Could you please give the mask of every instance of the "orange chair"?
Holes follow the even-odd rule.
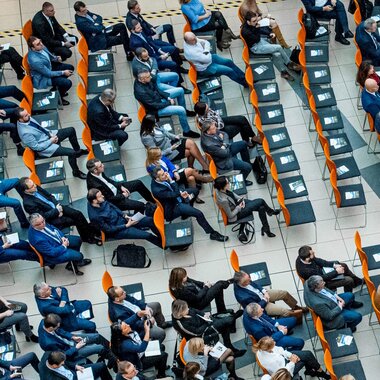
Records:
[[[245,78],[247,83],[249,87],[250,93],[253,91],[254,87],[254,81],[253,74],[252,70],[250,66],[247,66],[246,69],[245,74]]]
[[[29,38],[33,33],[32,26],[32,22],[30,18],[29,20],[27,20],[23,26],[22,30],[22,34],[26,42],[27,42]]]
[[[244,18],[242,14],[241,7],[239,7],[238,10],[238,17],[241,23],[243,24],[244,22]]]
[[[230,263],[232,268],[235,272],[239,272],[240,271],[239,258],[235,250],[233,248],[230,254]],[[251,339],[253,338],[254,340],[253,336]]]
[[[375,293],[377,292],[373,292],[371,296],[371,301],[374,313],[375,313],[377,320],[377,325],[378,324],[380,324],[380,311],[377,307],[375,303]],[[370,326],[371,325],[376,324],[376,323],[372,322],[371,323],[372,316],[372,312],[369,319]]]
[[[36,172],[35,159],[35,155],[33,151],[29,148],[26,147],[24,152],[23,155],[23,161],[25,165],[30,171],[30,179],[32,179],[34,183],[38,184],[36,185],[41,185],[41,181]]]
[[[146,112],[144,106],[140,103],[139,103],[140,105],[138,111],[138,119],[140,123],[141,123],[146,114]]]
[[[362,62],[362,55],[360,49],[357,49],[355,55],[355,63],[358,69]]]
[[[78,51],[85,62],[88,67],[88,56],[89,54],[88,45],[84,37],[82,36],[79,40],[77,45],[78,49]]]
[[[84,59],[82,59],[78,62],[77,66],[77,70],[78,74],[81,79],[86,90],[87,92],[88,84],[88,67]]]
[[[33,85],[31,77],[29,75],[25,75],[22,81],[21,82],[21,89],[24,94],[26,99],[28,103],[31,108],[33,107]]]
[[[164,212],[163,208],[159,201],[158,201],[157,205],[158,205],[154,213],[153,218],[154,223],[159,232],[161,237],[163,251],[165,249],[166,245],[165,227],[165,223]]]
[[[326,369],[329,373],[331,377],[331,380],[338,380],[333,368],[332,357],[330,352],[327,348],[324,353],[324,361],[326,368]]]
[[[197,72],[194,66],[190,62],[190,66],[188,75],[189,79],[193,86],[192,99],[192,100],[194,104],[198,102],[199,100],[200,93],[197,82]]]
[[[188,364],[187,363],[184,358],[184,349],[186,345],[186,339],[184,338],[183,337],[179,345],[179,355],[181,360],[184,365]]]
[[[28,113],[31,114],[31,107],[26,99],[27,98],[22,98],[24,99],[20,102],[19,106],[24,109],[27,110]]]
[[[297,17],[299,23],[302,29],[303,28],[304,28],[303,22],[302,18],[303,18],[304,11],[301,7],[298,12]]]
[[[103,291],[107,294],[109,288],[113,286],[113,280],[109,272],[107,271],[105,271],[102,277],[102,285]]]
[[[362,18],[359,6],[357,5],[356,5],[356,9],[354,13],[354,21],[356,25],[356,27],[362,22]],[[356,3],[354,4],[357,4],[357,1],[353,1]]]
[[[306,37],[306,33],[305,29],[301,27],[298,32],[297,35],[297,39],[302,51],[305,47]]]
[[[214,180],[218,177],[217,168],[215,163],[213,159],[212,158],[209,162],[209,171],[211,176]]]
[[[87,109],[82,103],[79,109],[79,116],[84,126],[83,130],[82,131],[82,139],[84,144],[89,152],[87,158],[87,160],[91,159],[95,157],[93,149],[91,131],[87,123]]]
[[[27,53],[23,56],[22,61],[22,66],[26,74],[30,76],[30,66],[28,62],[28,53]]]
[[[369,296],[372,297],[372,295],[376,292],[376,288],[374,283],[371,278],[369,274],[368,266],[368,262],[367,261],[363,261],[362,264],[362,271],[364,279],[365,282],[367,287]],[[377,278],[380,276],[378,275],[379,276],[374,276]]]
[[[87,109],[87,92],[85,87],[83,83],[82,82],[78,82],[77,89],[77,95],[83,106],[85,106]]]

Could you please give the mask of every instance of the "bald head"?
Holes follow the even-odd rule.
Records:
[[[368,78],[365,82],[365,87],[368,92],[372,93],[376,93],[379,89],[379,87],[377,83],[374,79]]]
[[[194,45],[197,43],[197,38],[193,32],[186,32],[184,35],[184,39],[187,44]]]

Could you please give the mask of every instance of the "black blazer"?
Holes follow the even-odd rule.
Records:
[[[42,215],[48,222],[53,220],[59,217],[59,211],[55,208],[51,208],[48,204],[32,195],[31,195],[25,193],[21,196],[23,196],[23,204],[25,211],[29,214],[38,213]],[[44,189],[37,185],[37,191],[44,197],[55,205],[59,204],[58,203],[54,196]]]
[[[33,35],[41,39],[46,47],[50,49],[57,47],[61,47],[64,40],[63,36],[66,32],[64,28],[59,24],[55,17],[50,18],[54,29],[54,33],[48,21],[41,10],[33,17],[32,23]]]
[[[128,115],[119,113],[112,109],[113,108],[108,108],[101,102],[99,97],[97,96],[90,101],[88,105],[87,121],[90,129],[93,140],[100,140],[109,139],[109,133],[120,129],[119,124],[122,123],[118,120],[122,116],[128,116]]]
[[[136,16],[135,16],[129,11],[126,16],[126,25],[127,27],[131,32],[132,28],[132,20],[136,20],[140,23],[144,33],[148,36],[152,36],[155,34],[152,29],[153,25],[147,22],[140,14]]]
[[[112,203],[117,203],[124,200],[125,198],[121,191],[122,184],[114,181],[108,177],[103,173],[103,178],[117,188],[117,193],[118,194],[114,195],[111,189],[103,182],[95,176],[88,171],[86,181],[87,185],[87,189],[95,188],[101,191],[104,196],[106,200]]]
[[[153,82],[145,84],[141,83],[137,78],[134,83],[134,95],[137,101],[141,103],[144,107],[147,114],[156,114],[159,110],[171,105],[170,101],[168,100],[169,94],[158,89],[157,85]]]

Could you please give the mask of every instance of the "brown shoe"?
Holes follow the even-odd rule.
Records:
[[[296,319],[296,323],[297,325],[301,325],[303,321],[303,315],[302,310],[290,310],[286,316],[287,317],[295,317]]]
[[[302,310],[303,313],[308,313],[309,311],[310,310],[306,307],[304,307],[297,305],[292,309],[295,310]]]
[[[281,72],[281,77],[285,79],[290,81],[294,81],[294,77],[293,77],[285,70]]]
[[[286,66],[291,70],[292,70],[296,72],[301,72],[302,69],[300,65],[296,63],[292,62],[288,62],[290,63]]]

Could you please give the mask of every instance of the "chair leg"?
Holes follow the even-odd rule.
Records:
[[[325,181],[329,178],[325,176],[326,173],[327,163],[325,163],[322,175],[322,180]]]
[[[12,278],[12,283],[8,283],[3,285],[0,285],[0,287],[11,286],[15,285],[15,280],[13,270],[10,262],[7,262],[9,263],[5,263],[8,265],[9,269],[9,273],[11,274]]]
[[[364,131],[368,131],[370,130],[369,126],[368,128],[365,127],[367,120],[367,115],[366,113],[362,126],[362,130]]]
[[[361,90],[360,85],[358,89],[357,104],[357,109],[359,110],[363,109],[363,108],[361,104]]]

